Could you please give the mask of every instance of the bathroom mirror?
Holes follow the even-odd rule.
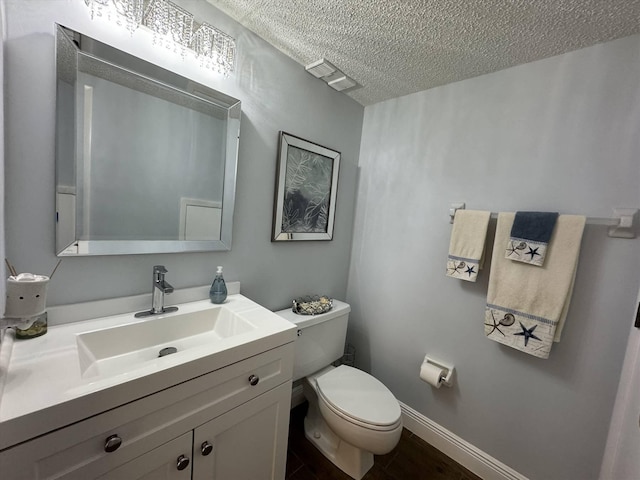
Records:
[[[223,250],[231,249],[231,242],[241,110],[240,101],[62,26],[57,26],[56,51],[57,84],[56,97],[56,252],[58,256],[133,254]]]

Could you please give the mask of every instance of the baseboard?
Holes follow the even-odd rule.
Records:
[[[527,480],[527,478],[489,455],[408,406],[400,402],[404,427],[460,464],[484,480]]]
[[[300,383],[299,385],[294,385],[292,389],[291,402],[291,409],[301,404],[306,400],[303,393],[303,387]]]
[[[466,468],[484,480],[528,480],[527,478],[501,462],[446,429],[400,401],[403,423],[404,427]],[[293,385],[291,399],[291,409],[305,402],[302,384]]]

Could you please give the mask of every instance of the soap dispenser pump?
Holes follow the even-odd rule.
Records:
[[[209,295],[212,303],[217,304],[223,304],[227,296],[227,290],[225,282],[223,276],[223,269],[222,265],[217,267],[217,272],[210,289]]]

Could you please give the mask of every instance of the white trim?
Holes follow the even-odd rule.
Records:
[[[91,210],[91,179],[92,157],[92,137],[93,103],[93,87],[88,85],[84,86],[83,120],[84,124],[83,129],[83,157],[84,161],[83,166],[83,221],[82,230],[79,234],[89,237],[91,236],[90,214]]]
[[[475,474],[485,480],[528,480],[527,478],[501,462],[446,429],[403,403],[399,402],[402,414],[403,426],[414,434]],[[292,409],[305,401],[302,384],[292,386],[291,405]]]
[[[306,400],[303,393],[303,387],[301,383],[292,387],[291,402],[291,409],[292,409],[305,402]]]
[[[640,384],[640,331],[632,326],[629,336],[621,375],[611,420],[599,478],[603,480],[615,478],[635,478],[639,474],[640,464],[635,453],[640,442],[637,435],[638,423],[638,410],[637,405],[640,398],[639,390]],[[640,304],[640,290],[635,304]]]
[[[76,188],[75,186],[63,185],[56,185],[56,193],[61,194],[63,194],[76,195]]]
[[[219,217],[217,225],[213,227],[213,238],[196,238],[196,240],[220,240],[220,226],[222,214],[222,202],[218,201],[210,200],[181,197],[180,200],[179,228],[179,240],[195,240],[192,238],[188,238],[187,230],[188,211],[189,207],[199,207],[212,209],[216,209],[217,213]]]
[[[7,38],[7,20],[4,0],[0,0],[0,5],[0,104],[0,256],[5,257],[6,240],[5,231],[5,210],[6,206],[5,197],[6,192],[5,183],[6,176],[5,171],[5,143],[4,134],[5,130],[4,101],[4,83],[5,79],[4,70],[4,44]],[[4,312],[6,293],[6,281],[0,282],[0,311]],[[0,278],[4,279],[8,277],[4,265],[0,266]],[[0,341],[2,341],[2,335],[0,335]]]
[[[489,455],[403,403],[399,401],[401,408],[404,427],[472,472],[485,480],[527,480],[527,478]]]

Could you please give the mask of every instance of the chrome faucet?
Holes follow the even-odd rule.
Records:
[[[162,265],[155,265],[153,269],[152,298],[152,305],[150,310],[136,313],[135,317],[139,318],[144,317],[177,311],[178,307],[174,306],[166,307],[164,305],[164,296],[173,292],[174,288],[165,279],[165,274],[169,271]]]
[[[164,300],[164,296],[173,292],[173,288],[169,283],[165,281],[165,275],[167,272],[166,268],[162,265],[155,265],[153,271],[153,289],[151,313],[156,314],[165,313]]]

